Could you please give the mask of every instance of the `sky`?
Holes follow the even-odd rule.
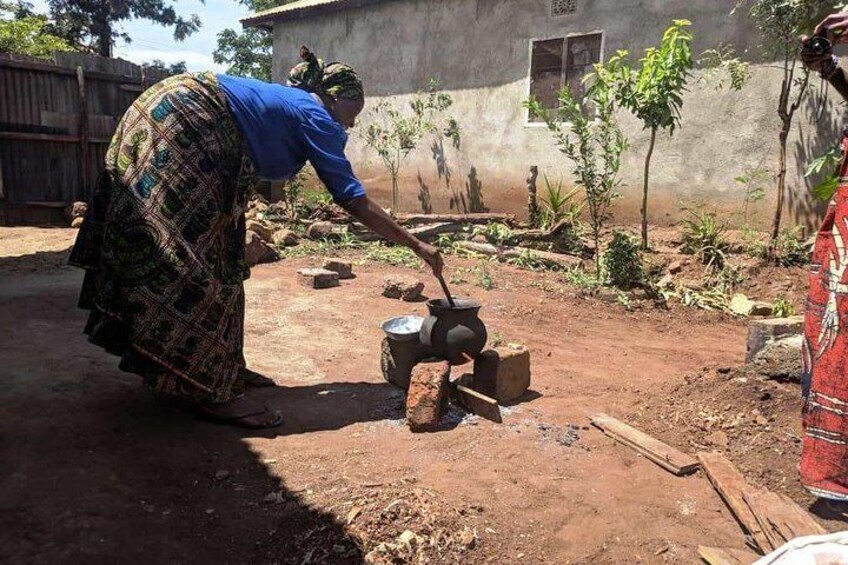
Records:
[[[249,14],[249,9],[235,0],[206,0],[204,4],[199,0],[173,0],[171,3],[179,15],[186,16],[197,13],[203,23],[201,29],[182,42],[174,41],[173,30],[145,20],[137,20],[128,22],[123,25],[123,31],[129,34],[133,41],[129,45],[119,40],[113,56],[137,63],[149,62],[155,59],[163,60],[167,64],[185,61],[190,71],[210,70],[219,72],[225,70],[224,66],[216,65],[211,58],[217,43],[217,34],[225,28],[242,29],[239,20]],[[46,0],[30,0],[38,11],[46,12]]]

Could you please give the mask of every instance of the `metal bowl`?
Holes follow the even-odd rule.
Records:
[[[390,339],[397,341],[417,341],[419,338],[419,333],[424,320],[422,317],[414,315],[391,318],[382,323],[381,328]]]

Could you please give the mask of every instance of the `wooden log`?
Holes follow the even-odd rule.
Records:
[[[80,103],[79,124],[78,128],[80,149],[80,184],[81,194],[75,194],[71,195],[72,200],[79,200],[88,193],[91,177],[89,167],[89,132],[88,115],[87,92],[85,80],[85,75],[82,67],[78,66],[76,69],[79,97]]]
[[[703,546],[699,546],[698,553],[703,560],[710,565],[750,565],[756,562],[760,557],[759,555],[743,550],[731,548],[720,548]]]
[[[538,225],[540,213],[537,200],[537,188],[536,183],[538,176],[538,166],[530,166],[530,175],[527,180],[528,196],[528,204],[529,220],[531,225]]]
[[[468,214],[398,214],[397,219],[400,223],[411,224],[424,224],[441,222],[445,222],[465,224],[485,224],[491,222],[500,222],[510,224],[516,224],[516,219],[512,214],[490,213],[470,213]]]
[[[456,385],[456,394],[462,404],[474,414],[497,423],[502,423],[502,419],[499,406],[496,400],[475,391],[463,385]]]
[[[462,250],[486,256],[497,256],[499,253],[499,249],[495,246],[490,244],[467,241],[456,241],[456,247]]]
[[[524,247],[516,246],[518,247],[506,248],[499,253],[499,258],[504,260],[512,258],[516,258],[530,256],[534,259],[549,266],[559,267],[568,269],[582,265],[582,259],[571,255],[536,250]]]
[[[767,553],[775,549],[763,532],[756,518],[744,500],[743,493],[751,488],[739,471],[725,456],[716,452],[710,453],[700,452],[697,456],[708,479],[743,529],[751,538],[761,552]]]
[[[592,424],[600,429],[607,435],[622,444],[632,448],[644,456],[677,476],[681,476],[693,473],[700,467],[696,459],[606,414],[600,413],[591,417]]]
[[[815,521],[812,516],[786,496],[763,489],[748,489],[743,494],[743,498],[758,522],[765,535],[774,548],[776,548],[797,537],[812,535],[824,535],[827,531]]]
[[[440,223],[420,225],[407,230],[418,239],[429,242],[435,240],[439,235],[462,233],[465,227],[460,223],[448,222],[440,222]]]

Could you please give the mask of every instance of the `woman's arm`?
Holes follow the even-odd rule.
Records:
[[[833,54],[831,50],[821,55],[813,54],[808,47],[809,36],[802,36],[800,57],[804,64],[811,70],[817,72],[831,84],[844,99],[848,100],[848,76],[843,68],[838,65],[839,61]],[[848,13],[841,12],[829,15],[815,27],[814,35],[828,38],[832,45],[843,43],[848,43],[848,34],[845,33],[848,28]]]
[[[423,242],[417,239],[396,222],[374,201],[367,196],[363,196],[340,204],[346,211],[370,229],[382,237],[392,242],[408,247],[431,267],[435,276],[441,276],[443,267],[443,260],[439,251],[436,247]]]

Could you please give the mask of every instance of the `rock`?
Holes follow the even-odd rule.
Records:
[[[224,469],[216,471],[215,476],[215,480],[221,481],[229,477],[230,475],[229,471]]]
[[[296,233],[291,230],[283,228],[275,231],[272,237],[272,241],[275,245],[289,247],[297,245],[300,241],[300,237]]]
[[[666,274],[658,281],[657,286],[660,288],[671,288],[674,284],[674,276],[670,274]]]
[[[433,431],[437,429],[448,399],[450,367],[446,360],[427,360],[417,365],[413,368],[406,400],[406,415],[408,425],[413,432]]]
[[[756,303],[743,294],[735,294],[732,298],[729,307],[732,312],[740,316],[749,316],[753,312]]]
[[[340,279],[353,279],[352,262],[341,259],[325,259],[323,266],[324,269],[338,273]]]
[[[726,433],[720,430],[718,430],[709,435],[704,439],[712,445],[723,448],[727,448],[729,444],[729,439]]]
[[[597,292],[595,296],[599,300],[606,303],[611,304],[615,304],[619,302],[619,292],[615,288],[607,287],[601,287]]]
[[[525,348],[499,347],[483,351],[474,361],[474,370],[472,388],[477,391],[496,400],[500,405],[515,401],[527,391],[531,383],[530,352]]]
[[[81,228],[84,222],[84,218],[80,217],[75,217],[71,222],[71,227],[77,229]]]
[[[384,278],[382,295],[388,298],[397,299],[401,299],[405,301],[412,301],[418,299],[425,287],[424,283],[412,276],[400,275],[393,275]]]
[[[487,237],[483,234],[475,234],[470,240],[471,242],[483,244],[487,244],[489,242],[488,241]]]
[[[319,221],[311,224],[307,230],[307,236],[309,239],[316,240],[326,239],[332,236],[334,231],[334,226],[331,222]]]
[[[262,239],[259,235],[251,231],[246,232],[245,255],[245,259],[247,263],[251,267],[261,263],[273,262],[279,259],[277,252]]]
[[[770,341],[754,356],[752,363],[756,368],[758,374],[771,379],[799,382],[802,370],[802,357],[801,352],[803,340],[803,335],[795,335]]]
[[[382,340],[381,351],[381,368],[384,379],[388,382],[405,390],[408,389],[412,370],[421,361],[431,356],[430,348],[419,341],[413,341],[403,342],[392,340],[386,337]]]
[[[667,272],[672,275],[680,273],[683,269],[684,265],[683,261],[678,260],[671,263],[668,267]]]
[[[773,308],[772,304],[765,302],[760,301],[756,301],[751,311],[750,315],[752,316],[769,317],[773,315]]]
[[[274,230],[262,223],[256,220],[248,220],[246,223],[246,229],[255,233],[261,237],[263,241],[268,242],[272,242],[273,240]]]
[[[795,316],[788,318],[777,318],[758,320],[753,320],[749,323],[748,330],[746,362],[751,362],[758,353],[770,342],[782,338],[801,334],[804,326],[804,316]]]
[[[325,289],[339,286],[339,275],[335,272],[322,269],[302,269],[298,271],[298,280],[301,285],[315,289]]]
[[[65,217],[67,221],[72,223],[76,218],[82,218],[86,215],[88,207],[87,203],[81,201],[77,201],[72,203],[65,207],[64,212]]]

